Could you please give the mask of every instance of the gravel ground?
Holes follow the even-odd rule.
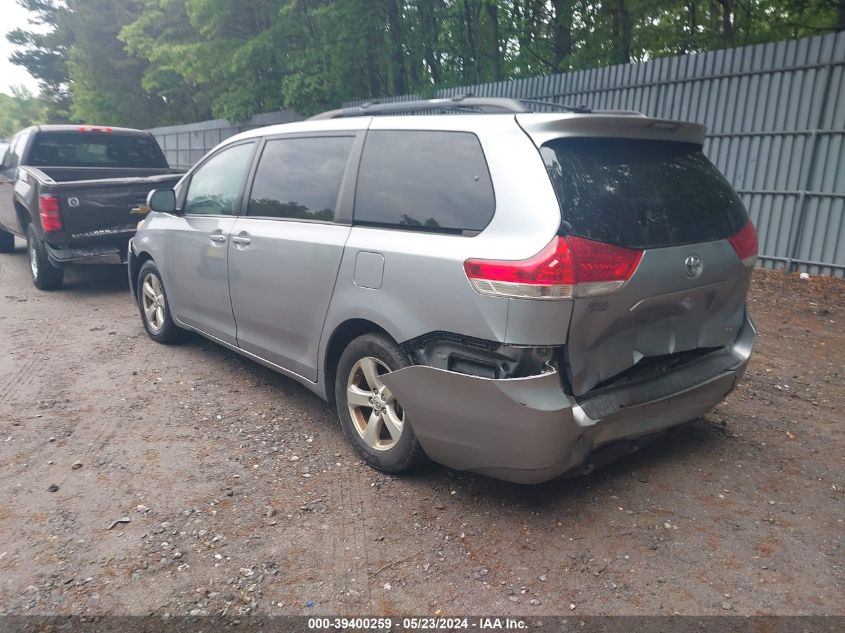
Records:
[[[845,614],[845,481],[843,429],[845,421],[845,282],[758,271],[750,304],[761,335],[743,384],[714,411],[638,453],[587,476],[526,488],[431,465],[398,479],[365,467],[344,441],[332,409],[298,385],[198,337],[174,348],[150,342],[130,299],[123,269],[86,267],[69,271],[65,290],[44,294],[31,285],[21,245],[15,254],[0,257],[0,614],[484,614]]]

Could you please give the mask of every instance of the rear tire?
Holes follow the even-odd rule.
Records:
[[[376,469],[392,473],[400,473],[413,468],[428,460],[416,437],[407,415],[396,400],[379,379],[379,375],[411,365],[409,358],[391,338],[380,334],[367,334],[354,339],[346,348],[341,356],[335,375],[335,397],[339,419],[345,435],[363,460]]]
[[[0,230],[0,253],[13,253],[15,245],[14,242],[14,235],[1,229]]]
[[[27,249],[30,265],[31,277],[35,286],[42,290],[55,290],[62,287],[64,274],[64,269],[53,265],[49,259],[45,245],[38,235],[34,226],[30,224],[27,229]]]
[[[181,340],[185,332],[175,324],[170,313],[169,304],[161,276],[153,260],[149,260],[142,265],[137,278],[137,295],[136,299],[143,324],[150,338],[159,343],[166,344],[171,344]]]

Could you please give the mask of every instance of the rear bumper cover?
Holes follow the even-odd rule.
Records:
[[[580,402],[564,392],[557,371],[525,378],[509,379],[488,379],[417,365],[386,374],[382,378],[408,414],[420,444],[433,460],[455,469],[471,471],[518,483],[539,483],[588,464],[591,453],[604,446],[623,440],[638,440],[699,417],[723,400],[743,374],[757,333],[748,315],[734,345],[637,387],[639,393],[647,394],[645,402],[632,397],[630,388],[603,393],[601,402]],[[601,412],[602,417],[595,419],[587,412]]]
[[[125,262],[126,247],[124,242],[117,244],[113,243],[79,247],[55,246],[45,243],[49,259],[55,266],[63,266],[75,263],[120,264]]]

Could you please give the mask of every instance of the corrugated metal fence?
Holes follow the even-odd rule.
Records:
[[[697,54],[526,79],[469,86],[437,91],[436,98],[463,95],[513,97],[585,105],[595,109],[635,109],[651,116],[696,121],[709,127],[705,151],[740,193],[758,229],[762,265],[845,277],[845,86],[845,32],[830,35]],[[389,101],[418,98],[409,94]]]
[[[845,277],[845,73],[845,32],[805,39],[710,52],[549,76],[439,90],[437,98],[471,93],[477,96],[508,96],[587,105],[595,109],[632,109],[657,117],[704,122],[709,132],[704,150],[739,191],[759,231],[761,265]],[[189,166],[217,142],[241,130],[279,121],[255,119],[241,126],[218,121],[153,130],[175,165]],[[269,113],[265,117],[297,118],[291,113]],[[418,97],[409,95],[383,101],[399,101]]]
[[[171,168],[188,169],[206,153],[222,141],[243,131],[274,124],[291,122],[303,118],[293,112],[284,110],[254,115],[249,120],[233,123],[219,119],[181,125],[153,128],[148,131],[153,133],[164,151]]]

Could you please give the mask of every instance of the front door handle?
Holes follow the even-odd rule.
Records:
[[[216,233],[210,235],[210,239],[214,242],[221,243],[225,242],[227,238],[222,234]]]
[[[235,236],[231,238],[231,242],[235,244],[245,246],[251,244],[251,239],[246,236]]]

